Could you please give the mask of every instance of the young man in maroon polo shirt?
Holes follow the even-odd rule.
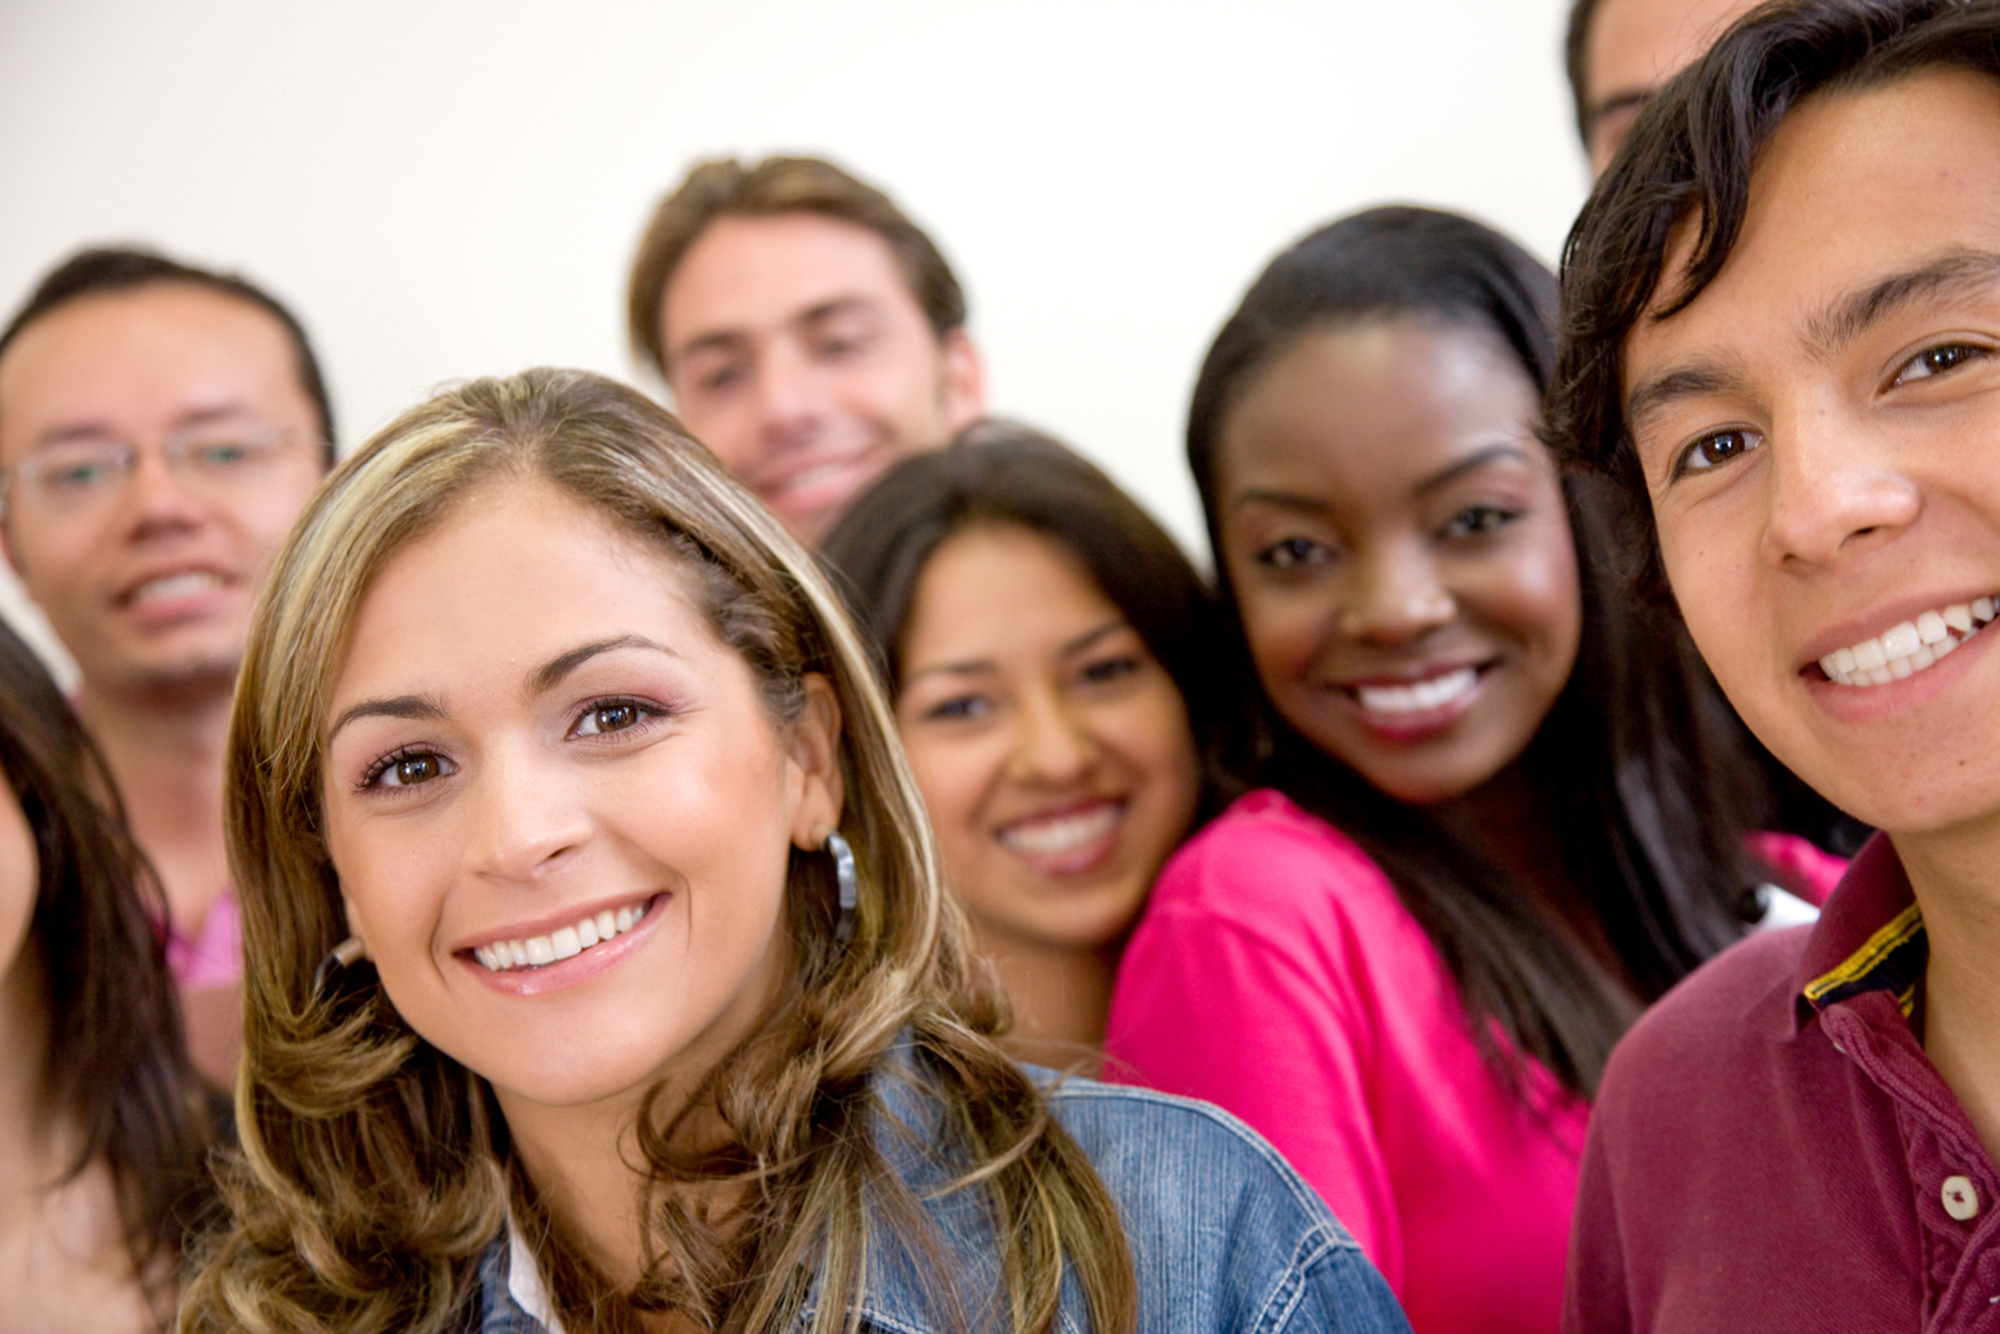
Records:
[[[1620,477],[1655,522],[1651,564],[1732,703],[1769,748],[1840,807],[1881,828],[1813,926],[1752,939],[1696,974],[1636,1026],[1611,1062],[1594,1115],[1573,1244],[1566,1327],[1573,1331],[2000,1330],[2000,665],[2000,631],[1988,634],[2000,593],[2000,0],[1816,0],[1760,13],[1654,100],[1577,224],[1564,277],[1565,350],[1551,394],[1550,431],[1565,459]]]

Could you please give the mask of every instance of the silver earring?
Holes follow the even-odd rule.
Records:
[[[358,937],[349,936],[328,953],[320,962],[314,974],[313,993],[316,998],[325,998],[327,986],[334,973],[345,969],[365,957],[365,946]]]
[[[823,847],[834,862],[838,892],[839,911],[834,930],[835,943],[846,943],[851,936],[858,899],[858,890],[856,864],[851,847],[846,839],[837,831],[828,831]]]

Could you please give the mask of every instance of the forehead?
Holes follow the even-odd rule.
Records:
[[[1349,498],[1371,505],[1393,493],[1399,497],[1459,459],[1497,443],[1525,444],[1534,458],[1543,454],[1528,432],[1537,404],[1536,387],[1519,361],[1494,333],[1454,324],[1397,318],[1315,330],[1301,336],[1248,382],[1223,424],[1222,474],[1227,492],[1270,488],[1338,503]]]
[[[68,302],[29,324],[0,358],[0,442],[23,443],[54,429],[95,426],[114,434],[168,431],[184,418],[215,410],[239,409],[278,425],[313,429],[317,417],[299,381],[296,350],[286,329],[269,313],[241,299],[186,283],[162,282],[126,291],[93,294]]]
[[[801,212],[764,216],[723,216],[703,230],[669,277],[661,317],[670,351],[704,337],[783,324],[826,305],[857,298],[919,319],[923,316],[886,240],[867,227],[818,214]]]
[[[1754,7],[1758,0],[1603,0],[1591,22],[1586,49],[1586,100],[1592,103],[1627,92],[1653,89],[1698,57],[1736,19]]]
[[[1823,346],[1833,311],[1880,284],[1955,255],[2000,254],[2000,81],[1966,71],[1935,70],[1862,91],[1821,94],[1802,103],[1775,132],[1755,168],[1740,235],[1720,273],[1686,309],[1664,320],[1643,316],[1626,343],[1625,390],[1679,358],[1719,356],[1752,363],[1785,350],[1809,351]],[[1677,234],[1655,302],[1677,289],[1694,236],[1692,222]]]
[[[1063,542],[1013,523],[978,525],[955,533],[938,547],[922,570],[904,637],[903,652],[912,659],[905,667],[922,666],[915,659],[959,654],[975,647],[1000,653],[1037,650],[1044,639],[1061,639],[1119,617],[1120,612],[1090,574],[1082,560]]]

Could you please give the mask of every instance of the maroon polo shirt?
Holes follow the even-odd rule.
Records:
[[[1756,1331],[1993,1331],[2000,1334],[2000,1177],[1963,1109],[1925,1056],[1907,1018],[1928,956],[1921,915],[1891,844],[1879,834],[1862,851],[1827,903],[1818,924],[1751,937],[1696,972],[1645,1015],[1614,1052],[1590,1124],[1571,1248],[1563,1329],[1574,1334],[1752,1334]]]

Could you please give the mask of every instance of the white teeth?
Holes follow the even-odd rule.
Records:
[[[1465,667],[1428,680],[1407,685],[1385,686],[1356,686],[1355,693],[1362,707],[1369,712],[1393,715],[1405,715],[1432,711],[1453,702],[1473,688],[1477,680],[1477,669]]]
[[[596,945],[629,931],[644,917],[646,909],[644,904],[612,911],[608,909],[582,919],[573,926],[560,928],[547,936],[501,941],[473,947],[471,952],[478,963],[492,971],[544,966],[570,958]]]
[[[1882,634],[1820,658],[1820,667],[1831,681],[1850,686],[1887,684],[1928,668],[1995,619],[1995,599],[1983,597],[1966,604],[1955,604],[1922,613],[1914,620],[1898,624]]]
[[[1001,843],[1016,850],[1039,855],[1053,855],[1073,851],[1102,837],[1112,829],[1123,814],[1123,803],[1104,803],[1073,815],[1029,820],[1002,828],[997,836]]]
[[[137,604],[189,596],[218,585],[222,580],[214,573],[202,571],[191,571],[148,581],[135,590],[131,597],[131,602]]]

